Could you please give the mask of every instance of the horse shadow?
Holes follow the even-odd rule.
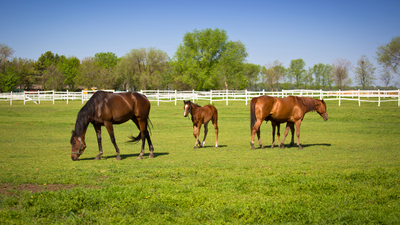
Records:
[[[324,146],[329,147],[332,145],[328,143],[318,143],[316,144],[302,144],[300,145],[304,148],[303,149],[308,147],[317,146]],[[289,145],[291,144],[286,144],[284,145],[285,149],[290,148],[298,148],[297,144],[295,144],[292,146]],[[271,148],[271,145],[267,146],[264,146],[265,149],[270,148]],[[274,149],[277,148],[279,148],[278,145],[275,145]],[[258,149],[261,149],[259,146]]]
[[[212,145],[208,145],[207,147],[207,145],[203,147],[199,147],[197,148],[201,149],[204,148],[202,149],[207,148],[214,148],[216,147]],[[225,148],[229,146],[225,145],[218,145],[217,149],[218,148]]]
[[[138,157],[140,153],[135,153],[137,154],[120,154],[122,160],[133,157],[137,158]],[[156,158],[160,156],[166,155],[170,154],[167,152],[153,152],[154,158]],[[116,155],[110,155],[106,156],[101,156],[101,159],[110,159],[108,158],[115,159],[116,157]],[[88,157],[90,158],[86,158],[78,159],[83,161],[88,160],[93,160],[96,158],[94,157]],[[149,153],[145,153],[143,156],[144,158],[149,156]]]

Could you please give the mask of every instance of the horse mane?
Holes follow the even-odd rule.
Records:
[[[96,91],[93,95],[81,109],[79,112],[76,120],[75,129],[76,136],[80,137],[82,134],[94,117],[95,112],[96,102],[100,102],[100,100],[104,98],[105,92],[101,91]]]
[[[190,103],[198,107],[203,107],[195,103],[191,102]]]
[[[316,99],[311,98],[307,97],[298,97],[296,98],[301,99],[302,102],[306,109],[306,112],[314,111],[316,110],[316,106],[315,103]]]

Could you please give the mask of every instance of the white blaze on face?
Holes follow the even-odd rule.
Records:
[[[186,116],[188,111],[189,106],[187,103],[185,106],[184,116]]]

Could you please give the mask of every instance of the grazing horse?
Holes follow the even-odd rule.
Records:
[[[150,103],[146,96],[136,92],[116,93],[110,93],[97,90],[79,112],[76,121],[75,128],[72,132],[72,136],[70,142],[72,146],[71,157],[73,161],[78,160],[79,156],[83,153],[86,147],[85,138],[86,131],[89,123],[92,123],[96,132],[99,150],[99,154],[94,158],[98,161],[103,153],[101,141],[101,126],[105,126],[110,136],[111,141],[115,147],[117,155],[115,159],[121,160],[119,148],[117,146],[114,135],[113,124],[121,124],[131,120],[134,122],[140,131],[139,135],[137,137],[131,136],[131,142],[137,142],[142,139],[141,152],[138,157],[140,160],[144,154],[145,139],[147,139],[150,151],[149,159],[154,157],[153,153],[154,149],[149,134],[149,123],[151,123],[149,117],[150,107]]]
[[[269,120],[274,121],[280,123],[288,122],[293,123],[296,127],[297,142],[297,146],[302,149],[299,139],[300,139],[300,126],[303,119],[306,113],[311,111],[315,111],[323,117],[324,121],[328,120],[328,114],[326,110],[326,103],[322,100],[313,99],[313,98],[293,96],[289,96],[285,98],[279,98],[268,96],[261,96],[252,99],[250,104],[251,124],[251,145],[252,149],[255,149],[254,144],[254,140],[256,132],[258,137],[260,147],[263,148],[260,138],[260,132],[259,128],[264,120],[268,121]]]
[[[199,143],[201,147],[205,147],[205,140],[207,135],[208,129],[208,124],[211,120],[214,126],[216,137],[216,142],[215,147],[218,147],[218,126],[217,122],[218,118],[218,113],[216,108],[212,105],[206,105],[202,107],[190,101],[191,100],[187,101],[184,100],[184,117],[187,117],[189,113],[192,115],[193,129],[193,134],[196,139],[194,149],[196,149]],[[200,130],[203,123],[204,123],[204,138],[202,143],[200,143],[199,138]]]

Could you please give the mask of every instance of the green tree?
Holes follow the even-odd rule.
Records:
[[[0,44],[0,65],[11,59],[12,55],[13,55],[14,51],[12,48],[4,44]]]
[[[13,59],[13,64],[16,65],[16,68],[20,78],[20,82],[19,84],[22,89],[26,89],[28,90],[32,88],[34,84],[36,84],[38,80],[34,68],[34,61],[30,59],[16,58]]]
[[[389,68],[383,68],[383,69],[380,73],[379,79],[382,81],[385,86],[385,87],[387,90],[389,85],[393,79],[393,76]]]
[[[244,63],[243,66],[243,71],[245,78],[246,76],[247,84],[247,89],[250,90],[257,90],[258,86],[257,85],[260,81],[260,76],[261,68],[259,65],[248,63]]]
[[[194,30],[192,33],[188,32],[184,35],[183,42],[178,48],[171,63],[172,70],[176,77],[175,82],[181,85],[198,90],[221,89],[226,88],[227,85],[231,88],[244,88],[246,85],[246,79],[243,72],[243,64],[247,54],[245,47],[240,41],[233,42],[228,40],[228,36],[225,30],[213,29],[208,29],[202,30]]]
[[[319,64],[315,64],[313,68],[314,80],[314,85],[316,89],[326,88],[325,89],[332,87],[332,66],[328,64],[327,64],[317,63]]]
[[[99,52],[101,53],[96,53],[94,57],[94,61],[104,68],[104,69],[113,68],[117,65],[118,62],[118,58],[115,53],[109,52]]]
[[[93,87],[99,87],[101,86],[99,80],[100,72],[102,68],[99,64],[95,62],[93,57],[85,57],[82,61],[80,66],[79,68],[79,72],[76,78],[75,77],[76,84],[77,86],[81,86],[85,87],[89,89]]]
[[[313,73],[313,69],[314,68],[310,67],[304,72],[304,87],[307,89],[313,89],[314,85],[313,86],[314,80],[313,75],[314,71]]]
[[[17,87],[20,81],[16,67],[16,66],[9,62],[4,62],[6,63],[2,63],[2,68],[0,74],[0,89],[5,92],[9,92],[13,90],[16,86]]]
[[[389,68],[392,72],[397,74],[400,75],[400,69],[399,71],[400,63],[400,36],[398,36],[392,38],[391,42],[387,43],[387,44],[379,46],[377,52],[376,51],[377,57],[377,59],[378,63],[384,67]]]
[[[68,85],[69,89],[73,91],[76,89],[75,80],[77,78],[79,71],[80,64],[80,60],[76,57],[72,56],[67,58],[66,58],[59,62],[58,65],[60,70],[63,74],[64,78],[63,84],[66,85]]]
[[[157,89],[161,87],[162,83],[162,79],[168,71],[167,68],[168,54],[160,50],[153,48],[145,49],[144,47],[139,49],[133,49],[128,53],[122,57],[116,68],[115,82],[123,86],[125,90],[131,88],[138,90]]]
[[[292,60],[289,66],[288,71],[288,75],[293,78],[294,78],[296,87],[297,89],[301,86],[304,79],[304,75],[306,70],[304,69],[305,63],[303,60],[304,59],[299,58],[301,59]]]
[[[286,70],[282,63],[277,60],[276,60],[271,64],[272,63],[267,64],[262,68],[261,73],[263,76],[265,83],[269,84],[268,85],[271,89],[271,91],[274,91],[276,89],[277,92],[278,90],[278,85],[279,83],[283,78],[286,72]]]
[[[57,69],[58,64],[63,62],[62,61],[66,58],[64,55],[59,56],[58,54],[55,54],[50,51],[48,51],[43,54],[35,61],[34,66],[36,72],[39,80],[44,90],[45,89],[51,89],[60,90],[64,87],[62,87],[63,79],[61,82],[61,86],[59,83],[60,79],[65,77],[62,75],[62,71],[58,68]],[[51,77],[51,76],[55,76],[56,77]]]
[[[358,66],[355,69],[355,79],[357,83],[361,85],[364,91],[366,86],[371,86],[374,82],[375,78],[374,74],[376,69],[373,65],[365,55],[361,55],[361,56],[357,63]]]

